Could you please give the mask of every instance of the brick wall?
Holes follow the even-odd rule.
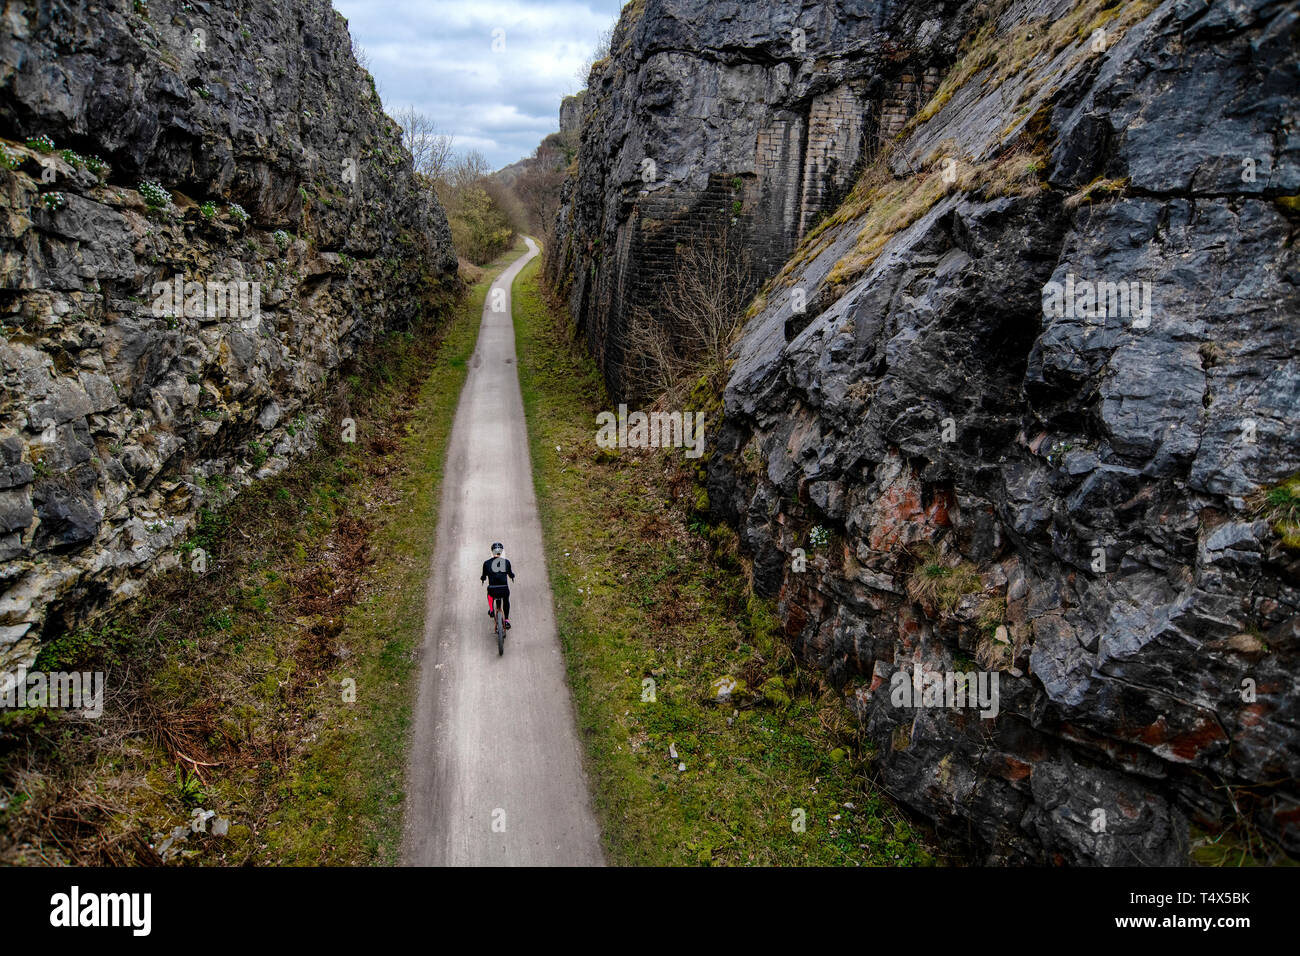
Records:
[[[862,153],[871,104],[865,97],[866,81],[854,81],[840,86],[830,92],[814,99],[809,109],[807,146],[804,155],[797,235],[801,238],[816,217],[838,202],[850,186]]]

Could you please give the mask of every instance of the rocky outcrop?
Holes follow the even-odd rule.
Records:
[[[320,403],[328,377],[386,331],[406,328],[453,287],[456,262],[444,213],[430,194],[417,188],[398,127],[383,115],[372,81],[352,57],[346,22],[323,0],[286,3],[50,2],[9,2],[0,49],[0,376],[0,669],[32,660],[44,633],[62,630],[101,605],[134,593],[146,573],[173,566],[201,508],[215,506],[252,480],[275,473],[339,422],[326,421]]]
[[[800,204],[786,202],[771,228],[804,235],[796,253],[758,299],[736,350],[708,469],[709,506],[739,528],[759,593],[775,597],[795,652],[839,686],[876,747],[878,782],[990,862],[1181,863],[1197,831],[1255,837],[1300,854],[1300,553],[1284,546],[1264,492],[1300,472],[1300,367],[1296,195],[1300,193],[1296,5],[1265,0],[1115,5],[1019,0],[968,14],[921,4],[860,4],[863,20],[839,36],[846,52],[878,42],[866,24],[940,20],[940,37],[959,22],[969,38],[928,99],[865,148],[858,187],[843,205],[811,229]],[[664,149],[662,131],[695,125],[699,161],[670,175],[698,186],[729,163],[725,119],[633,79],[594,91],[585,116],[582,178],[571,190],[566,253],[551,269],[570,281],[574,311],[609,369],[617,367],[617,276],[637,275],[636,216],[648,197],[628,194],[632,157]],[[609,68],[645,78],[671,49],[762,49],[791,26],[725,18],[707,42],[681,25],[685,3],[644,4],[659,39],[634,39]],[[956,672],[997,679],[997,706],[977,708],[943,695],[943,681]],[[586,164],[602,141],[621,141],[627,158],[603,179]],[[851,5],[805,4],[790,15],[810,26]],[[586,249],[617,245],[613,262]]]
[[[627,5],[613,36],[611,57],[595,65],[582,100],[581,174],[567,192],[546,266],[551,283],[569,296],[576,326],[585,333],[615,397],[628,397],[635,386],[627,373],[630,321],[637,305],[653,311],[680,241],[696,241],[707,231],[727,231],[729,242],[745,249],[759,275],[770,276],[787,260],[801,235],[846,195],[870,146],[889,136],[935,87],[940,67],[950,62],[973,19],[974,2],[918,3],[739,3],[708,0],[647,0]]]
[[[561,101],[560,116],[560,134],[567,139],[575,140],[580,136],[582,117],[581,110],[585,92],[566,97]]]

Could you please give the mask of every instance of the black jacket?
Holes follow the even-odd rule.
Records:
[[[491,557],[484,562],[480,581],[487,580],[489,590],[498,589],[508,589],[508,579],[515,579],[509,560],[502,557]]]

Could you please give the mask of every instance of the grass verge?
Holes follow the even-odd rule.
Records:
[[[923,836],[868,780],[870,751],[838,694],[796,664],[780,634],[773,608],[750,595],[734,532],[699,519],[695,465],[674,453],[609,453],[595,446],[595,415],[609,406],[596,366],[571,340],[564,320],[542,295],[536,260],[518,277],[513,300],[521,382],[557,617],[607,857],[622,865],[917,865],[934,861]]]

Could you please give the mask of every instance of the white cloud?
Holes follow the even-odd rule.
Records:
[[[456,136],[456,149],[478,148],[496,168],[528,154],[546,134],[557,129],[560,100],[580,87],[576,74],[594,47],[599,34],[616,18],[621,0],[333,0],[335,8],[347,18],[353,39],[366,50],[386,107],[391,111],[410,105],[430,115],[442,130]],[[504,29],[505,52],[492,52],[493,30]]]

